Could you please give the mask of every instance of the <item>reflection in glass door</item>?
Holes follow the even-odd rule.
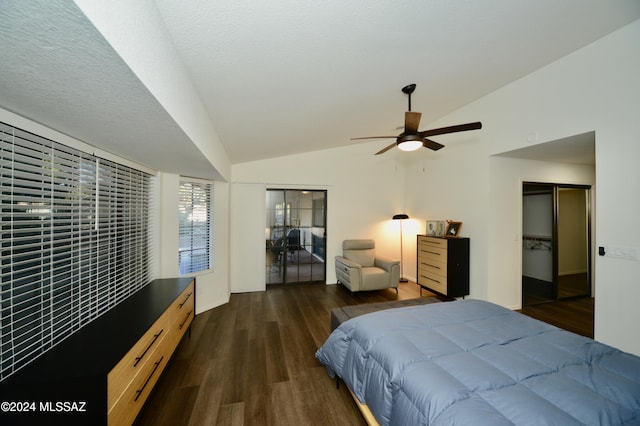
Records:
[[[326,190],[307,190],[267,189],[266,194],[266,284],[286,284],[308,282],[325,282],[326,272],[325,254],[326,250]]]
[[[554,213],[555,209],[554,188],[550,185],[526,183],[523,185],[522,256],[522,305],[527,306],[556,300],[556,288],[555,271],[557,267],[554,254],[556,246],[555,239]]]

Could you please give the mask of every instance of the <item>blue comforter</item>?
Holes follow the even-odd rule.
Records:
[[[584,337],[570,333],[491,303],[475,300],[459,301],[385,310],[354,318],[339,325],[315,355],[333,377],[337,374],[349,387],[361,402],[367,404],[381,425],[581,425],[640,425],[640,358]]]

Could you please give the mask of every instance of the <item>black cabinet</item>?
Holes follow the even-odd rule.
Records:
[[[184,293],[194,288],[194,278],[156,279],[76,332],[24,367],[0,382],[0,400],[3,404],[3,409],[0,413],[0,424],[23,425],[45,424],[52,425],[106,425],[108,421],[108,375],[148,331],[151,326],[164,316],[176,317],[174,322],[183,329],[188,327],[193,318],[194,294],[190,293],[186,302]],[[177,309],[188,305],[187,319],[178,316]],[[182,336],[174,334],[175,345],[171,345],[170,353]],[[169,354],[164,363],[169,362]]]

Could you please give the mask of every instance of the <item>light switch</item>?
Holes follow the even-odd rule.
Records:
[[[638,260],[638,249],[626,247],[600,246],[598,252],[600,256],[605,256],[615,258],[625,259],[630,260]]]

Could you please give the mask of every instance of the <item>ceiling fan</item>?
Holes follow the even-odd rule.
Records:
[[[395,138],[397,141],[379,151],[375,155],[384,153],[395,146],[404,151],[412,151],[424,147],[436,151],[445,146],[432,140],[428,139],[428,137],[445,134],[479,129],[483,128],[481,122],[476,122],[422,131],[418,131],[421,116],[421,112],[411,112],[411,95],[416,88],[416,84],[410,84],[402,88],[402,92],[408,95],[408,110],[405,114],[405,121],[404,130],[400,135],[394,136],[375,136],[352,138],[350,140],[389,138]]]

